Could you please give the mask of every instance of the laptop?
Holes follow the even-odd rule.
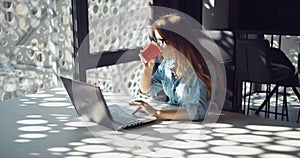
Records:
[[[101,91],[100,87],[92,85],[82,82],[74,80],[60,76],[64,86],[69,96],[71,101],[75,108],[78,116],[86,118],[98,124],[109,128],[115,130],[119,130],[127,128],[133,127],[154,121],[156,117],[145,116],[141,117],[142,116],[136,116],[130,113],[127,109],[116,104],[110,105],[108,106],[106,101]]]

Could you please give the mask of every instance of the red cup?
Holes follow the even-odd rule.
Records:
[[[141,59],[143,63],[147,63],[151,60],[153,59],[157,56],[162,53],[161,49],[154,43],[151,42],[151,43],[146,46],[141,52],[139,55],[139,56]]]

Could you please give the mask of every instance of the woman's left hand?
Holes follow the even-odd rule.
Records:
[[[156,117],[158,112],[158,110],[157,110],[147,103],[141,100],[134,100],[131,105],[135,105],[139,106],[135,112],[132,114],[134,114],[139,111],[141,110],[150,116],[152,116]]]

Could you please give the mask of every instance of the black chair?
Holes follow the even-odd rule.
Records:
[[[296,87],[300,87],[300,85],[298,81],[298,76],[296,72],[295,73],[295,68],[291,62],[284,53],[280,49],[276,48],[270,48],[269,51],[270,56],[272,65],[273,65],[272,74],[273,78],[275,78],[274,81],[277,84],[266,99],[260,106],[256,111],[257,115],[261,110],[267,103],[274,94],[275,92],[276,94],[276,102],[277,100],[279,86],[283,87],[283,107],[287,108],[286,109],[287,120],[288,122],[287,96],[287,88],[291,87],[293,91],[297,97],[300,102],[300,95]],[[300,110],[299,110],[297,122],[299,122],[300,112]],[[275,113],[276,114],[277,114],[277,107],[276,106]],[[277,119],[277,115],[276,116],[275,114],[275,119]]]
[[[250,99],[252,91],[252,83],[261,84],[270,84],[271,82],[271,66],[268,54],[267,52],[268,48],[268,43],[267,43],[263,40],[258,40],[250,39],[252,40],[244,39],[238,39],[236,42],[236,79],[238,83],[244,83],[243,86],[243,90],[242,95],[244,103],[244,105],[243,109],[245,114],[249,114],[250,107]],[[246,87],[247,83],[250,83],[250,89],[247,95],[246,88]],[[248,100],[247,111],[246,108],[246,97],[249,96]]]
[[[298,91],[296,87],[299,87],[298,78],[297,74],[295,72],[295,68],[285,54],[280,49],[276,48],[269,48],[269,44],[268,41],[260,39],[253,40],[237,40],[237,52],[236,56],[237,72],[237,79],[244,82],[244,87],[247,81],[250,82],[250,88],[249,93],[246,93],[246,89],[244,89],[244,107],[245,113],[249,114],[249,110],[256,110],[256,114],[260,113],[261,111],[265,112],[265,117],[269,118],[270,113],[274,114],[277,120],[277,115],[281,115],[281,119],[282,121],[285,115],[287,121],[289,121],[288,110],[287,95],[287,88],[291,88],[300,101],[300,96]],[[248,107],[250,102],[250,95],[254,93],[252,87],[253,83],[266,84],[266,98],[263,102],[258,109],[249,108],[246,109],[246,98],[248,95]],[[282,111],[278,113],[278,91],[280,87],[283,87],[283,95]],[[270,111],[270,100],[275,93],[276,95],[275,111]],[[299,109],[297,122],[299,122],[300,112]],[[263,66],[264,64],[268,68],[267,72]],[[247,62],[244,67],[238,66]],[[249,65],[250,61],[256,63]],[[256,75],[254,73],[254,79],[253,76],[253,71]],[[250,51],[253,54],[249,54]],[[265,70],[265,72],[262,76],[262,74]],[[274,85],[273,87],[270,85]],[[265,108],[265,110],[262,109]]]

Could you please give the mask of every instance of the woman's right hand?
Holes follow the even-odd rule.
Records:
[[[143,65],[144,69],[145,70],[151,70],[152,71],[155,64],[155,59],[153,59],[148,62],[147,63],[143,63],[144,67]]]

